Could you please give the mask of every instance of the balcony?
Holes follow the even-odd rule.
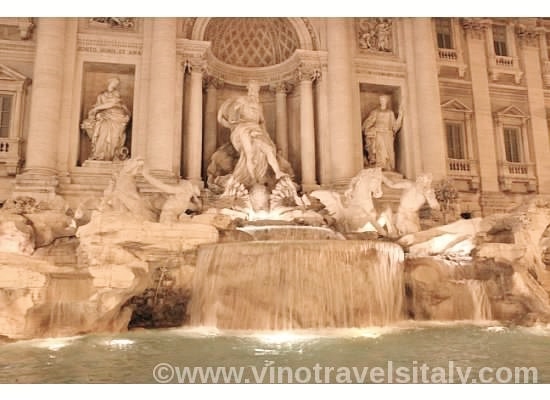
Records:
[[[460,53],[456,49],[438,48],[439,67],[440,71],[442,66],[446,67],[457,68],[460,78],[464,78],[465,70],[466,70],[466,66],[463,61]]]
[[[479,190],[479,182],[480,182],[478,170],[478,164],[476,160],[464,159],[457,159],[447,158],[447,172],[449,177],[453,178],[454,181],[462,181],[468,186],[464,189],[474,191]]]
[[[499,179],[503,191],[524,192],[531,192],[536,191],[536,184],[535,167],[534,163],[523,163],[503,161],[499,163]]]
[[[513,76],[516,84],[520,84],[523,73],[520,68],[519,64],[519,60],[517,57],[494,55],[489,61],[489,68],[490,74],[492,81],[497,81],[501,75],[505,74]]]
[[[20,166],[22,163],[22,148],[20,139],[4,138],[0,138],[0,175],[16,175]]]

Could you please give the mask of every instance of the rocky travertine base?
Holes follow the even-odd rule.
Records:
[[[78,241],[59,239],[50,246],[35,251],[33,255],[0,252],[0,336],[17,339],[51,336],[64,336],[101,331],[119,331],[127,329],[133,310],[124,306],[132,296],[139,295],[153,284],[152,272],[161,267],[169,269],[175,280],[175,288],[184,290],[189,287],[196,258],[197,246],[204,243],[214,243],[218,241],[218,230],[211,225],[189,222],[183,223],[165,224],[143,221],[128,213],[94,213],[89,224],[81,227],[77,233]],[[70,265],[76,254],[77,263]],[[64,252],[72,252],[72,258]]]
[[[399,241],[411,251],[406,261],[405,276],[408,309],[409,317],[416,319],[454,320],[463,317],[469,319],[492,319],[525,325],[550,322],[550,273],[543,261],[543,256],[547,249],[546,232],[550,222],[550,203],[545,199],[539,197],[507,214],[493,215],[485,218],[459,222],[404,237]]]

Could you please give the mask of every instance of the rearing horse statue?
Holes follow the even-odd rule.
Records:
[[[376,221],[377,215],[372,198],[380,198],[383,194],[381,185],[384,178],[381,168],[368,168],[360,171],[351,181],[349,187],[342,196],[338,193],[334,191],[324,190],[317,190],[310,193],[310,196],[314,197],[320,200],[330,212],[331,216],[335,218],[340,230],[350,232],[357,231],[370,222],[376,229],[379,233],[384,234],[385,232]]]

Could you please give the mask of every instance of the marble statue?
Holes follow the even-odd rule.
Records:
[[[380,107],[372,111],[364,121],[362,125],[362,129],[365,140],[365,144],[368,155],[368,165],[379,167],[387,171],[395,171],[395,160],[394,139],[396,134],[401,128],[403,117],[403,110],[400,108],[397,118],[389,106],[390,98],[388,95],[381,95],[379,99],[380,103]]]
[[[199,211],[202,205],[200,199],[200,189],[190,181],[186,180],[181,180],[179,185],[169,185],[152,176],[148,168],[144,164],[142,167],[142,174],[147,181],[156,188],[169,195],[168,199],[164,203],[162,207],[159,219],[159,223],[171,223],[181,221],[188,218],[187,211]]]
[[[81,123],[81,128],[85,130],[92,143],[92,148],[89,160],[112,161],[116,159],[125,159],[128,154],[128,149],[124,147],[126,136],[126,127],[130,118],[130,113],[126,105],[122,102],[119,90],[120,80],[116,77],[108,80],[108,84],[107,89],[98,95],[96,102],[89,111],[87,118]]]
[[[117,212],[128,212],[147,221],[156,221],[156,214],[149,203],[140,195],[136,182],[136,177],[144,164],[143,160],[139,158],[124,160],[121,170],[113,175],[111,181],[105,191],[99,207],[100,212],[112,211]]]
[[[248,86],[248,95],[228,99],[220,107],[217,118],[219,123],[231,130],[230,140],[233,146],[240,155],[232,174],[233,179],[248,188],[257,183],[261,184],[265,183],[270,168],[277,181],[286,174],[282,171],[277,159],[276,148],[265,127],[263,112],[259,99],[259,92],[260,88],[257,82],[251,81]]]
[[[398,182],[392,182],[386,177],[383,182],[390,188],[403,190],[400,199],[400,203],[396,214],[392,218],[390,209],[383,212],[386,214],[385,220],[387,224],[386,227],[390,236],[401,236],[417,232],[421,230],[418,212],[426,201],[433,210],[439,210],[440,206],[436,198],[434,190],[431,186],[432,182],[432,178],[431,174],[420,174],[415,181],[405,180]]]
[[[338,192],[327,190],[317,190],[312,192],[309,196],[319,199],[329,211],[332,217],[336,219],[339,229],[347,232],[358,231],[364,226],[369,223],[381,234],[385,233],[377,221],[377,213],[373,203],[372,198],[379,198],[383,195],[381,183],[386,180],[380,168],[368,168],[360,171],[351,181],[349,187],[342,197]]]

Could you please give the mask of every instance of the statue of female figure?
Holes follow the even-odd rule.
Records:
[[[224,126],[231,129],[230,141],[239,154],[239,158],[232,174],[233,179],[248,188],[258,183],[263,184],[266,180],[269,166],[271,168],[277,180],[286,175],[281,170],[277,159],[276,148],[265,127],[263,112],[259,99],[259,85],[253,81],[248,84],[248,95],[227,99],[220,108],[217,116],[218,122]]]
[[[94,160],[107,161],[111,161],[115,159],[124,159],[128,155],[124,153],[124,145],[126,138],[126,127],[130,117],[130,113],[126,105],[122,103],[120,93],[118,89],[121,81],[117,78],[112,78],[108,80],[107,89],[98,95],[96,102],[88,112],[88,117],[82,122],[81,126],[86,132],[92,143],[92,149],[89,159]]]
[[[383,95],[379,97],[380,107],[372,111],[363,123],[362,127],[366,140],[369,157],[369,163],[388,171],[395,171],[395,160],[394,141],[395,135],[400,129],[402,124],[403,114],[401,108],[397,117],[389,107],[389,103],[390,99],[388,95]]]

